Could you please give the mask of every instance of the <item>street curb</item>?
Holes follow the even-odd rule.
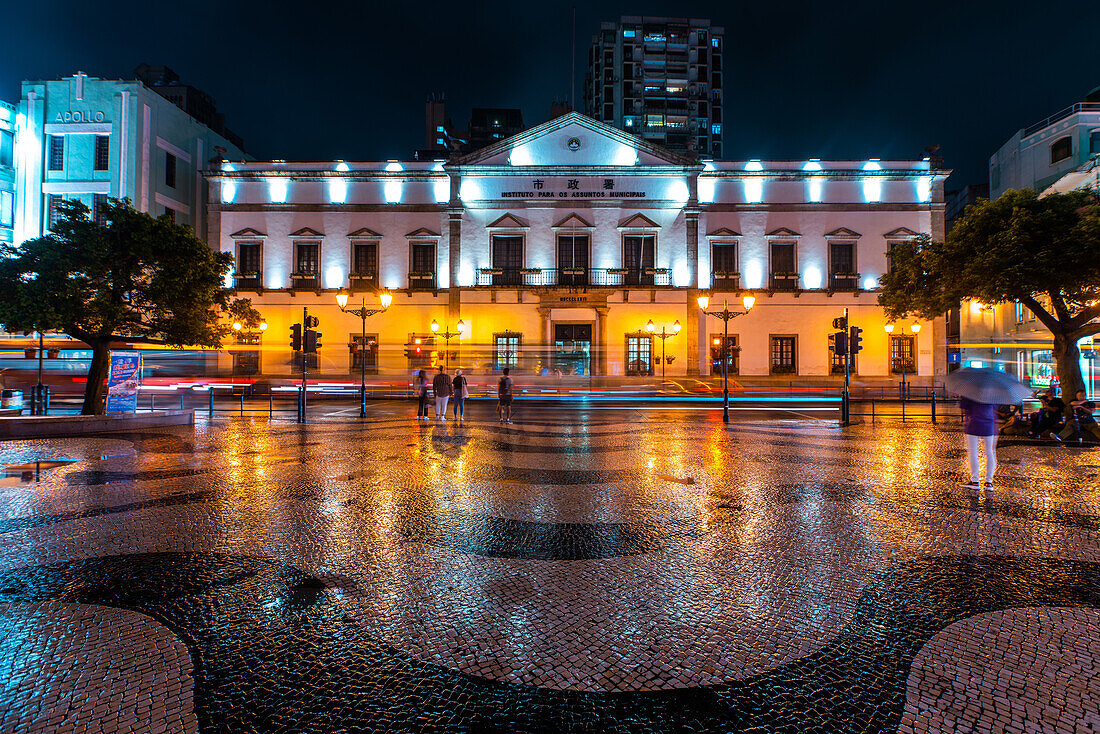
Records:
[[[40,437],[79,435],[96,433],[133,430],[176,425],[194,425],[196,412],[192,409],[177,409],[144,413],[101,415],[95,416],[38,416],[0,417],[0,440],[7,440]]]

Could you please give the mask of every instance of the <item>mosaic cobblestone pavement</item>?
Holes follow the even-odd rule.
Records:
[[[0,443],[8,475],[0,487],[0,732],[190,731],[668,731],[763,732],[1100,731],[1100,449],[1011,444],[1000,448],[1001,469],[994,488],[970,494],[958,485],[963,459],[958,425],[892,424],[843,428],[816,422],[742,422],[724,428],[714,415],[665,411],[525,411],[514,426],[501,426],[477,405],[468,423],[416,422],[405,405],[373,404],[369,421],[324,421],[307,426],[238,418],[159,432]]]

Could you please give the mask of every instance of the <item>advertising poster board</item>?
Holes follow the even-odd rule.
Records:
[[[140,352],[131,352],[111,351],[110,356],[107,391],[106,408],[106,413],[136,412],[138,391],[141,374],[142,358]]]

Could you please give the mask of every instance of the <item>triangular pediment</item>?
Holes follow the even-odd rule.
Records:
[[[308,237],[324,237],[323,233],[308,227],[304,227],[294,232],[290,233],[289,237],[295,237],[299,238]]]
[[[348,233],[347,237],[352,238],[382,238],[381,234],[373,230],[366,227],[362,227],[352,232]]]
[[[830,238],[857,238],[861,236],[859,233],[844,227],[840,227],[825,234],[825,237]]]
[[[483,148],[452,160],[444,166],[448,169],[469,166],[505,166],[528,170],[556,166],[601,167],[663,166],[696,167],[700,165],[694,158],[674,152],[577,112],[571,112]]]
[[[439,238],[440,234],[424,227],[421,227],[406,234],[406,238]]]
[[[266,234],[252,228],[245,228],[235,232],[230,235],[231,238],[259,238],[266,237]]]
[[[575,213],[572,213],[555,224],[554,224],[552,228],[564,228],[568,229],[587,228],[593,228],[593,225]]]
[[[765,234],[768,237],[801,237],[800,233],[797,232],[785,227],[781,227]]]
[[[622,221],[618,226],[619,229],[645,229],[660,228],[660,225],[639,212]]]
[[[734,237],[741,237],[740,233],[734,230],[724,227],[712,231],[705,236],[711,238]]]
[[[889,238],[906,238],[918,236],[918,233],[906,227],[900,227],[889,232],[885,233],[884,237]]]
[[[510,213],[506,213],[485,227],[489,228],[528,228],[529,224]]]

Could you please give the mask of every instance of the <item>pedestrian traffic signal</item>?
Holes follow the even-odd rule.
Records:
[[[289,343],[293,351],[298,352],[302,350],[302,328],[301,324],[293,324],[290,328],[290,341]]]
[[[307,329],[305,333],[304,343],[305,353],[316,353],[322,345],[321,341],[322,333],[318,331]]]
[[[839,330],[843,331],[847,330],[847,317],[838,317],[833,320],[832,324],[833,328]]]
[[[862,347],[862,339],[861,335],[863,330],[859,327],[853,325],[850,329],[848,342],[851,356],[853,357],[861,351]]]
[[[847,333],[842,331],[829,334],[829,351],[841,356],[847,352]]]

